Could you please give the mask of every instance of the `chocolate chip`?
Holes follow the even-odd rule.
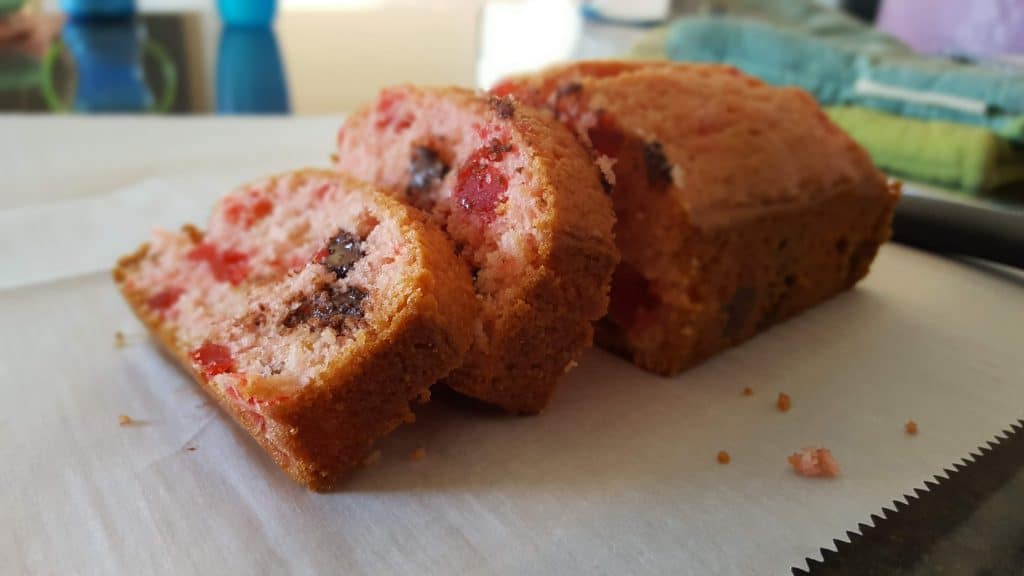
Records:
[[[327,246],[327,253],[319,262],[335,274],[337,278],[344,278],[356,262],[366,255],[361,248],[361,242],[356,236],[344,230],[339,229],[338,233],[329,240]]]
[[[562,85],[556,90],[556,99],[560,99],[564,97],[571,96],[580,93],[582,90],[582,85],[578,82],[573,81]]]
[[[748,286],[740,286],[723,308],[726,315],[726,323],[723,329],[723,335],[727,338],[732,338],[738,335],[741,330],[746,326],[754,309],[755,299],[757,295],[757,291],[752,287]]]
[[[269,310],[268,306],[263,303],[259,303],[256,310],[249,311],[244,316],[240,318],[239,323],[244,326],[251,327],[251,329],[257,329],[266,323],[266,317]]]
[[[513,149],[511,145],[503,142],[496,138],[492,138],[486,149],[486,157],[493,162],[500,162],[503,158],[505,153],[509,152]]]
[[[308,303],[303,303],[298,306],[287,313],[282,320],[282,325],[288,328],[293,328],[305,322],[309,316],[309,307]]]
[[[444,163],[436,151],[426,146],[417,146],[413,150],[409,165],[409,172],[410,176],[406,194],[416,199],[433,190],[441,181],[450,170],[450,166]]]
[[[357,287],[352,287],[342,290],[333,285],[328,285],[326,290],[322,290],[314,294],[312,302],[311,318],[316,321],[322,326],[330,326],[338,330],[348,318],[361,318],[363,314],[363,303],[368,293]]]
[[[665,155],[661,143],[657,141],[652,141],[644,144],[643,151],[643,156],[646,167],[648,182],[652,187],[662,184],[668,184],[672,182],[671,171],[672,169]]]
[[[614,188],[612,184],[607,177],[603,170],[599,170],[599,178],[601,186],[606,195],[611,195]]]
[[[350,287],[343,289],[333,284],[323,284],[309,296],[302,300],[283,318],[282,323],[286,328],[293,328],[303,323],[307,323],[314,327],[322,329],[328,327],[334,329],[337,333],[343,331],[349,321],[363,317],[363,304],[368,294],[360,287]]]
[[[492,95],[489,100],[490,107],[495,111],[499,118],[505,120],[510,119],[514,116],[515,110],[515,105],[511,97],[509,96],[500,97]]]
[[[579,97],[582,91],[582,85],[576,81],[563,84],[548,96],[546,104],[562,122],[570,121],[575,122],[578,118]]]

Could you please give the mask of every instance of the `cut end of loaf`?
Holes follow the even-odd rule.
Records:
[[[489,110],[482,102],[466,106],[476,98],[466,95],[464,99],[439,98],[417,89],[400,87],[384,90],[374,106],[364,111],[358,121],[347,123],[338,134],[339,150],[337,168],[381,186],[411,205],[425,210],[448,234],[473,273],[477,292],[484,301],[495,303],[510,296],[510,288],[521,285],[519,280],[535,269],[544,243],[547,202],[544,186],[535,180],[528,152],[508,121],[516,113],[510,100]]]
[[[454,88],[420,88],[404,86],[384,90],[376,102],[349,117],[338,133],[337,168],[388,189],[394,196],[425,211],[450,237],[472,273],[480,310],[474,325],[474,342],[465,364],[448,378],[447,383],[458,391],[515,412],[536,412],[545,406],[564,368],[591,341],[591,322],[601,315],[606,304],[608,280],[617,256],[612,239],[612,209],[586,152],[565,128],[536,109],[521,106],[513,100]]]
[[[316,381],[334,359],[344,355],[345,347],[360,340],[362,331],[388,312],[387,305],[372,295],[400,292],[395,288],[414,257],[404,245],[395,224],[379,219],[368,194],[342,188],[335,178],[289,175],[249,185],[223,198],[214,209],[207,233],[158,231],[130,278],[125,279],[125,289],[135,295],[145,308],[173,330],[176,341],[188,351],[194,369],[233,394],[259,402],[272,402]]]
[[[224,197],[215,207],[206,234],[190,226],[179,232],[157,231],[149,244],[119,262],[113,276],[138,316],[197,380],[295,480],[315,490],[329,489],[362,461],[376,439],[410,419],[410,403],[424,396],[429,386],[458,366],[471,342],[470,326],[476,307],[469,274],[442,233],[425,222],[419,214],[365,184],[331,172],[310,170],[289,173],[245,186]]]

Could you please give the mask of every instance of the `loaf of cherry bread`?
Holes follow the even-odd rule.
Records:
[[[542,111],[464,89],[403,86],[384,90],[377,101],[353,114],[339,130],[337,168],[387,189],[396,197],[424,210],[446,231],[472,272],[480,310],[473,324],[474,341],[463,365],[444,380],[452,389],[512,412],[533,413],[545,408],[559,380],[593,339],[592,323],[606,313],[610,279],[618,259],[612,233],[614,215],[597,170],[586,151],[568,129]]]
[[[899,193],[874,166],[866,153],[828,119],[810,95],[800,89],[771,87],[728,66],[608,61],[575,63],[500,82],[491,90],[495,95],[546,108],[586,143],[612,190],[617,221],[615,233],[622,260],[614,275],[609,314],[598,326],[598,343],[630,358],[641,367],[664,375],[674,374],[848,288],[866,275],[879,246],[889,237],[891,218]]]
[[[410,403],[426,396],[429,386],[460,364],[471,342],[476,303],[469,272],[444,235],[420,213],[363,183],[330,172],[309,170],[280,175],[241,187],[219,201],[212,213],[206,233],[188,225],[181,232],[155,231],[152,241],[119,262],[113,276],[135,313],[174,357],[295,480],[317,491],[331,488],[366,457],[374,440],[411,418]]]

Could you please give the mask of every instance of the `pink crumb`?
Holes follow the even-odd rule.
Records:
[[[792,454],[788,457],[788,461],[799,475],[811,477],[834,477],[839,475],[840,471],[839,465],[828,449],[808,447],[803,449],[801,452]]]

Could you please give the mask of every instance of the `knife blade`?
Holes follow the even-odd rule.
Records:
[[[791,571],[796,575],[953,574],[1024,575],[1024,517],[1021,506],[1024,501],[1024,420],[1019,420],[1008,429],[910,494],[886,507],[853,530],[846,533],[847,539],[834,539],[832,548],[821,548],[822,560],[806,558],[807,568],[795,567]]]
[[[893,241],[913,246],[933,252],[963,255],[991,261],[1024,270],[1024,211],[1003,209],[979,202],[971,203],[960,200],[953,200],[937,194],[929,194],[921,190],[908,186],[896,207],[892,225]]]

